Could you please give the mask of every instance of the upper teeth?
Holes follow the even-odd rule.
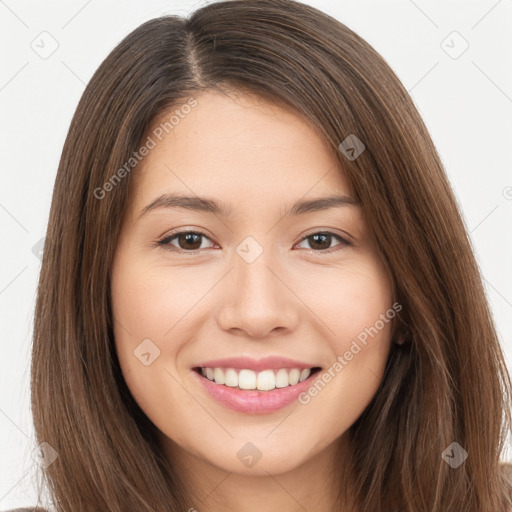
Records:
[[[231,387],[239,387],[240,389],[253,390],[255,389],[263,391],[271,390],[276,388],[282,388],[302,382],[310,376],[311,372],[311,368],[301,369],[294,368],[289,370],[284,368],[277,370],[269,369],[258,372],[248,369],[242,369],[238,370],[231,368],[224,369],[220,368],[201,368],[202,375],[218,384],[222,384]]]

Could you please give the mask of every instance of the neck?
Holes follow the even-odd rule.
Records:
[[[341,485],[348,477],[349,445],[347,433],[328,447],[289,471],[271,473],[267,471],[240,473],[225,470],[186,451],[167,437],[162,436],[164,450],[175,471],[184,480],[191,505],[188,512],[224,512],[228,510],[242,510],[246,512],[267,512],[278,510],[282,512],[303,512],[308,509],[317,512],[356,512],[353,498],[340,494]]]

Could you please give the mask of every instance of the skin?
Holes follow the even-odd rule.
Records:
[[[162,449],[186,481],[200,512],[233,510],[332,511],[344,459],[352,447],[347,432],[374,396],[381,381],[390,347],[392,322],[388,322],[318,394],[305,405],[296,402],[273,414],[248,414],[233,411],[213,400],[193,377],[191,368],[205,360],[234,356],[262,357],[276,354],[328,368],[348,350],[354,339],[393,306],[391,281],[367,225],[360,205],[345,205],[292,217],[285,214],[295,201],[337,193],[354,197],[350,186],[318,131],[295,112],[247,94],[224,94],[211,90],[194,96],[199,103],[142,161],[132,175],[129,200],[113,260],[111,286],[116,348],[125,380],[138,405],[160,430]],[[231,212],[227,217],[179,208],[157,208],[140,215],[141,210],[160,194],[173,192],[211,198],[229,205]],[[207,235],[197,241],[195,254],[186,254],[188,242],[175,238],[166,248],[155,243],[172,232],[200,230]],[[264,251],[249,265],[235,250],[247,236],[252,236]],[[139,344],[148,337],[161,352],[147,367],[133,354]],[[250,441],[263,455],[253,467],[245,467],[236,453]],[[328,230],[352,242],[347,246],[334,236],[317,242],[310,235]],[[336,447],[344,455],[335,459]]]

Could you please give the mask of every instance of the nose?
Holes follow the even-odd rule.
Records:
[[[217,320],[219,327],[234,334],[249,336],[253,338],[262,338],[274,334],[282,334],[294,330],[300,317],[299,306],[300,302],[294,295],[289,276],[272,262],[267,257],[266,250],[254,261],[249,263],[237,255],[234,262],[234,269],[230,272],[222,292],[222,304],[218,312]]]

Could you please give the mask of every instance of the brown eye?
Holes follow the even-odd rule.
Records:
[[[157,243],[159,246],[163,246],[167,249],[172,250],[180,250],[185,252],[198,250],[202,249],[202,239],[209,239],[207,236],[200,232],[187,231],[183,231],[164,238]],[[172,244],[175,240],[178,244]]]
[[[306,236],[301,242],[305,241],[309,241],[310,248],[318,252],[327,252],[327,250],[332,248],[331,245],[333,239],[337,239],[340,243],[336,245],[346,246],[351,245],[347,240],[338,235],[334,233],[328,232],[319,232]]]

